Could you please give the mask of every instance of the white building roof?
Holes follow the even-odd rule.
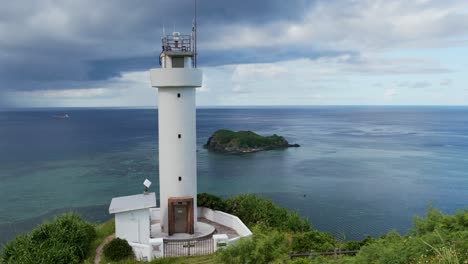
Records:
[[[112,214],[129,211],[139,210],[156,206],[156,202],[155,193],[151,192],[152,193],[133,195],[129,196],[117,197],[113,198],[110,205],[109,209],[109,213]]]

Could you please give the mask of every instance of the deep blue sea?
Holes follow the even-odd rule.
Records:
[[[238,193],[253,193],[261,195],[308,218],[317,230],[330,232],[340,239],[360,239],[367,235],[380,235],[393,229],[405,233],[411,226],[413,216],[423,216],[429,204],[447,213],[468,207],[468,107],[322,107],[197,109],[198,172],[198,190],[227,197]],[[143,192],[142,183],[146,177],[153,182],[151,189],[158,192],[158,140],[157,109],[27,109],[0,112],[0,244],[12,238],[15,234],[30,230],[34,225],[59,213],[72,210],[82,213],[85,218],[97,222],[110,218],[106,210],[112,197]],[[280,134],[292,143],[299,143],[301,147],[242,155],[227,155],[208,152],[202,147],[212,132],[222,128],[237,130],[251,130],[263,135]],[[57,120],[52,115],[70,114],[70,119]]]

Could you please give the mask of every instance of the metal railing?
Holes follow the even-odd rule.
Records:
[[[190,256],[209,255],[214,253],[214,242],[212,238],[202,238],[198,239],[175,240],[163,239],[164,247],[163,245],[164,251],[164,257],[169,257]]]
[[[162,50],[165,51],[177,51],[188,52],[192,52],[192,39],[191,35],[180,35],[176,36],[172,35],[168,35],[162,38]]]
[[[337,248],[333,251],[329,252],[315,252],[313,251],[309,253],[292,253],[292,251],[289,255],[290,260],[291,259],[299,257],[307,257],[320,256],[318,255],[325,256],[333,256],[337,257],[339,255],[354,255],[358,253],[360,251],[358,250],[341,250]]]

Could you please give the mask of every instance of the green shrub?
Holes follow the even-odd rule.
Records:
[[[284,234],[278,231],[258,228],[253,229],[253,236],[250,238],[242,238],[235,244],[217,251],[216,256],[219,263],[231,264],[258,263],[273,263],[271,262],[284,263],[288,258],[288,242]]]
[[[104,246],[103,252],[105,256],[108,260],[114,261],[118,261],[126,259],[134,256],[132,249],[132,248],[125,239],[116,238],[114,239]]]
[[[350,241],[346,241],[343,246],[343,249],[348,250],[358,250],[362,247],[373,242],[375,240],[373,237],[369,236],[368,235],[365,239],[361,240]]]
[[[34,249],[34,247],[31,242],[30,236],[26,234],[18,236],[13,240],[6,244],[4,248],[1,256],[0,263],[33,263],[33,257],[31,253]]]
[[[256,196],[252,194],[246,194],[244,195],[239,195],[226,200],[226,212],[230,213],[239,217],[247,226],[252,227],[256,225],[262,225],[266,227],[274,228],[281,231],[296,232],[302,232],[311,230],[310,224],[305,218],[301,217],[295,212],[291,212],[283,208],[276,205],[270,200]]]
[[[219,197],[211,194],[205,193],[199,193],[197,196],[197,205],[203,207],[209,208],[215,210],[225,211],[226,205],[224,201]]]
[[[293,252],[298,253],[304,253],[312,251],[323,252],[329,251],[333,251],[336,246],[336,242],[333,236],[329,233],[319,232],[315,230],[312,230],[304,233],[293,235],[292,248]]]
[[[30,234],[22,235],[7,243],[0,258],[3,263],[20,263],[24,264],[33,263],[62,263],[66,264],[73,263],[79,263],[86,257],[92,242],[96,236],[95,228],[90,224],[84,221],[77,214],[66,214],[55,218],[52,222],[44,223],[35,228]]]
[[[294,264],[310,264],[311,262],[306,258],[297,258],[293,260],[289,263]]]
[[[451,232],[463,231],[468,229],[468,210],[456,212],[455,214],[451,215],[444,215],[439,211],[431,207],[429,207],[426,213],[426,218],[415,217],[412,224],[416,227],[411,231],[411,234],[416,235],[423,235],[427,233],[433,232],[436,230],[443,230]]]

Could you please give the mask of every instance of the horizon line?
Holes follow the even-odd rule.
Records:
[[[395,105],[387,104],[389,105],[366,104],[351,104],[347,105],[341,104],[336,105],[205,105],[197,106],[197,109],[201,109],[240,108],[297,108],[330,107],[468,107],[468,105],[441,105],[435,104],[431,105],[427,104],[427,105],[422,104],[418,105]],[[11,110],[44,109],[109,109],[158,109],[157,105],[153,106],[43,106],[21,107],[8,107],[0,108],[0,111]]]

